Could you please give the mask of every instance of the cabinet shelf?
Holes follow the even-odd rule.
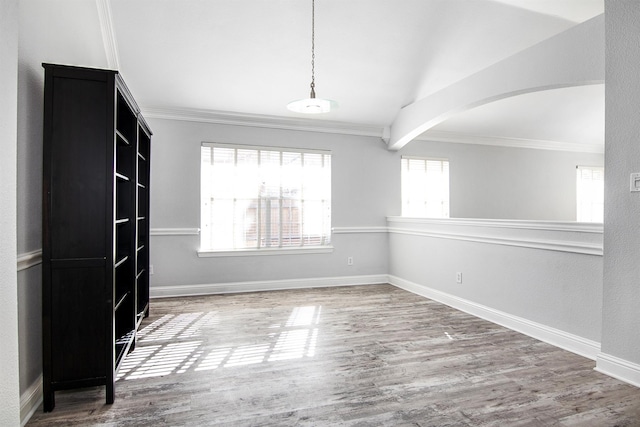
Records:
[[[130,142],[128,140],[120,131],[116,129],[115,132],[118,142],[119,142],[124,145],[130,146]]]
[[[116,354],[115,363],[114,376],[116,372],[117,373],[122,361],[126,355],[132,344],[135,338],[136,331],[135,327],[128,330],[115,341],[115,350]],[[134,319],[134,326],[137,327],[136,319]]]
[[[129,222],[129,218],[120,218],[122,219],[118,219],[114,222],[119,225],[120,224],[124,224]]]
[[[126,176],[120,173],[116,172],[115,174],[116,178],[117,178],[122,181],[130,181],[129,177]]]
[[[130,294],[130,292],[126,292],[125,294],[120,297],[120,298],[116,303],[113,309],[117,311],[119,309]]]
[[[128,256],[124,256],[123,258],[116,262],[114,267],[117,268],[121,266],[123,264],[128,260]]]

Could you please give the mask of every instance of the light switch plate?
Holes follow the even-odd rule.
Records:
[[[630,192],[640,192],[640,173],[632,173],[630,176]]]

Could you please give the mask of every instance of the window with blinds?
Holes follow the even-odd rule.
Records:
[[[434,159],[402,156],[401,167],[402,216],[413,217],[448,218],[449,214],[449,162],[445,159]]]
[[[604,168],[600,167],[576,166],[577,176],[576,188],[577,202],[577,222],[603,222],[604,204]]]
[[[240,249],[291,248],[329,245],[331,228],[331,153],[327,151],[315,151],[207,143],[203,143],[201,149],[201,251],[220,251]]]

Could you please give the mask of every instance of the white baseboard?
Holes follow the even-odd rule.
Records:
[[[516,316],[458,297],[390,275],[389,282],[395,286],[408,291],[434,300],[459,310],[519,332],[555,346],[595,361],[600,351],[600,343]]]
[[[43,400],[43,389],[42,385],[43,379],[41,374],[22,394],[20,397],[20,408],[21,426],[24,426],[39,407]]]
[[[240,282],[208,284],[166,286],[152,286],[150,289],[150,297],[154,298],[188,296],[231,293],[265,291],[310,288],[317,287],[330,287],[356,285],[363,285],[381,283],[388,283],[388,275],[384,274],[375,275],[352,276],[316,278],[262,281]]]
[[[640,387],[640,364],[636,364],[605,353],[600,353],[597,357],[595,370],[599,372],[638,387]]]

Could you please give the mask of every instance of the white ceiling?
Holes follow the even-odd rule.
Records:
[[[317,120],[384,127],[391,124],[401,108],[592,17],[603,13],[603,0],[316,0],[315,70],[317,95],[338,101],[339,110],[313,118]],[[303,117],[284,108],[289,101],[308,96],[311,71],[311,0],[97,0],[111,10],[107,25],[112,32],[112,56],[142,108],[184,109],[294,118]],[[604,114],[604,89],[601,85],[533,93],[503,100],[460,114],[433,128],[438,132],[495,137],[596,144],[603,144]]]

